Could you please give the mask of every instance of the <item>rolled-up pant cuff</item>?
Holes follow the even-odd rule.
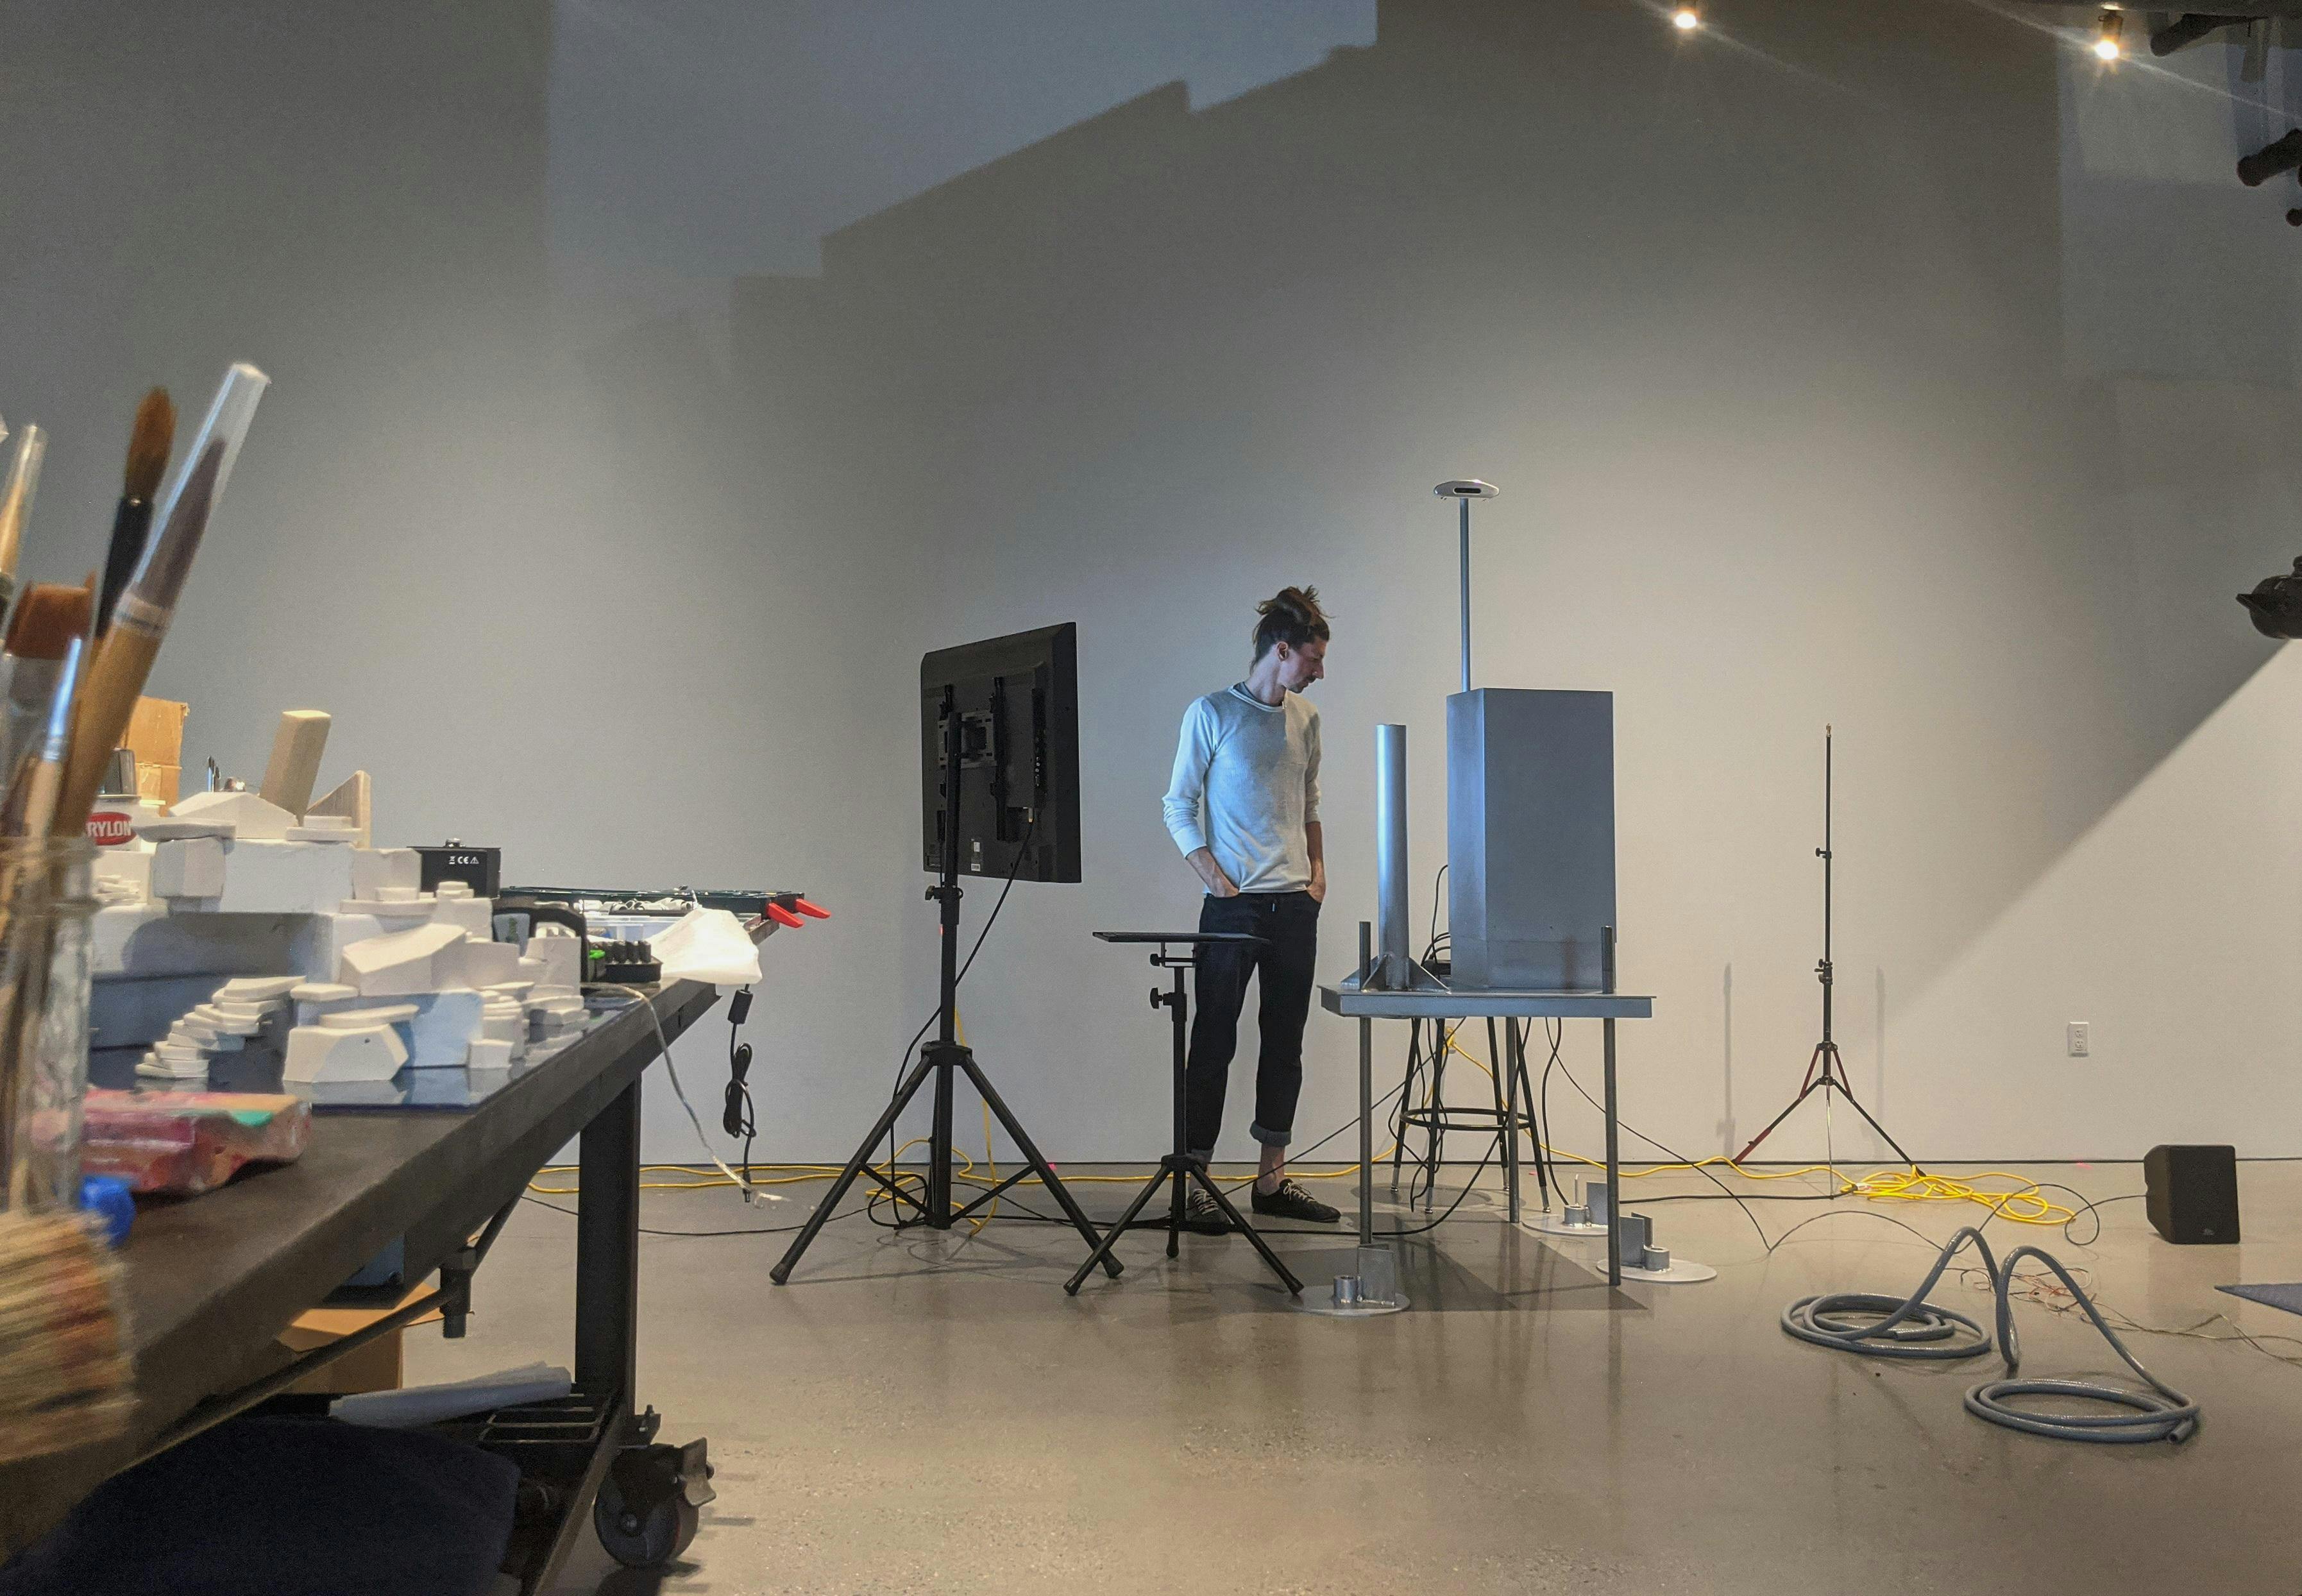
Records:
[[[1262,1146],[1284,1148],[1291,1139],[1291,1130],[1273,1130],[1257,1122],[1251,1122],[1249,1128],[1250,1137]]]

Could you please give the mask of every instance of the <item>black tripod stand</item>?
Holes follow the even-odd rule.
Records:
[[[957,1042],[959,907],[962,895],[958,884],[962,721],[946,688],[945,711],[945,820],[939,882],[925,895],[939,904],[941,931],[938,1030],[882,1113],[769,1276],[779,1286],[787,1277],[860,1173],[866,1172],[899,1208],[908,1205],[915,1215],[903,1223],[947,1230],[1024,1179],[1036,1175],[1114,1278],[1122,1269],[990,1082],[969,1048]],[[954,1076],[962,1071],[1024,1156],[1024,1167],[955,1211],[952,1205]],[[925,1198],[902,1189],[892,1164],[884,1173],[870,1163],[870,1155],[931,1075],[935,1082]]]
[[[1833,742],[1831,727],[1826,726],[1826,841],[1816,852],[1825,865],[1824,950],[1816,969],[1822,989],[1822,1036],[1813,1051],[1804,1081],[1791,1103],[1743,1147],[1735,1162],[1748,1161],[1752,1152],[1811,1095],[1836,1091],[1897,1155],[1915,1170],[1918,1166],[1853,1094],[1845,1079],[1843,1060],[1833,1037],[1832,888],[1832,808]]]
[[[1172,988],[1163,992],[1155,987],[1150,995],[1151,1006],[1170,1009],[1172,1031],[1172,1147],[1121,1217],[1066,1284],[1066,1291],[1074,1295],[1099,1261],[1110,1264],[1110,1251],[1122,1233],[1138,1225],[1138,1217],[1164,1184],[1172,1194],[1167,1219],[1143,1222],[1148,1229],[1164,1225],[1168,1231],[1166,1256],[1179,1256],[1180,1237],[1185,1228],[1186,1193],[1194,1180],[1223,1214],[1231,1228],[1245,1234],[1269,1266],[1294,1295],[1301,1295],[1302,1284],[1207,1173],[1205,1162],[1189,1152],[1187,1114],[1188,1001],[1183,970],[1196,965],[1195,957],[1169,954],[1168,945],[1180,945],[1192,951],[1207,945],[1261,945],[1265,939],[1244,933],[1214,932],[1168,933],[1098,931],[1096,938],[1117,944],[1158,944],[1150,963],[1173,970]]]

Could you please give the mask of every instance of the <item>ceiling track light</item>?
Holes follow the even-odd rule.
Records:
[[[2121,57],[2122,50],[2123,19],[2119,10],[2107,8],[2099,13],[2092,48],[2096,56],[2106,63],[2114,63]]]
[[[1679,32],[1691,32],[1700,29],[1702,20],[1700,6],[1695,0],[1679,0],[1671,9],[1669,17],[1673,25]]]

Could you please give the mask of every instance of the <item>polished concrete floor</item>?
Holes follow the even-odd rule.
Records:
[[[562,1592],[1155,1592],[1187,1585],[1243,1592],[1842,1592],[1861,1591],[2293,1592],[2302,1590],[2302,1372],[2227,1335],[2302,1336],[2302,1319],[2216,1293],[2225,1281],[2302,1281],[2302,1164],[2243,1167],[2244,1245],[2174,1248],[2154,1237],[2136,1200],[2108,1205],[2094,1246],[1995,1221],[1992,1241],[2043,1240],[2132,1321],[2203,1332],[2129,1338],[2147,1365],[2205,1405],[2203,1430],[2187,1446],[2087,1447],[2024,1437],[1968,1416],[1960,1398],[1997,1359],[1929,1366],[1863,1361],[1790,1340],[1777,1325],[1785,1301],[1820,1289],[1908,1290],[1931,1249],[1889,1218],[1941,1238],[1982,1212],[1962,1205],[1688,1200],[1653,1206],[1662,1242],[1720,1271],[1708,1284],[1604,1286],[1594,1244],[1515,1230],[1483,1186],[1442,1226],[1405,1246],[1415,1308],[1350,1323],[1293,1311],[1240,1238],[1190,1239],[1172,1264],[1152,1233],[1122,1243],[1126,1273],[1067,1298],[1060,1284],[1083,1249],[1060,1228],[1002,1222],[972,1237],[833,1223],[785,1289],[767,1279],[785,1237],[651,1238],[644,1251],[641,1396],[666,1415],[666,1439],[709,1435],[719,1496],[686,1557],[657,1574],[618,1570],[588,1541]],[[567,1353],[574,1222],[525,1204],[480,1279],[468,1340],[410,1339],[411,1380],[455,1378]],[[2027,1373],[2110,1372],[2116,1359],[2084,1322],[2034,1304],[2018,1308]],[[746,1211],[728,1190],[650,1194],[646,1223],[685,1231],[796,1222],[811,1186],[792,1201]],[[2141,1189],[2133,1164],[2028,1168],[2099,1198]],[[1317,1290],[1350,1238],[1283,1237],[1279,1245]],[[1669,1173],[1639,1182],[1638,1197],[1716,1190],[1699,1177]],[[1091,1212],[1115,1214],[1127,1187],[1081,1187]],[[1987,1298],[1968,1283],[1937,1294],[1986,1320]],[[1727,1177],[1746,1195],[1786,1189]]]

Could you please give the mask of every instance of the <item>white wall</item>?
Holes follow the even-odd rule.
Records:
[[[1164,1130],[1163,1021],[1143,1004],[1150,970],[1090,929],[1187,920],[1196,896],[1155,810],[1180,706],[1243,668],[1251,602],[1285,581],[1316,581],[1336,612],[1329,742],[1330,968],[1348,963],[1352,921],[1371,913],[1369,728],[1413,727],[1418,872],[1443,857],[1441,701],[1454,673],[1452,515],[1428,494],[1442,477],[1479,475],[1505,496],[1479,512],[1479,676],[1617,693],[1623,971],[1659,1015],[1624,1037],[1625,1106],[1633,1121],[1688,1152],[1747,1136],[1794,1087],[1814,1040],[1821,726],[1839,729],[1839,1037],[1890,1125],[1921,1156],[2129,1156],[2157,1139],[2232,1139],[2249,1154],[2301,1152],[2288,745],[2301,684],[2229,599],[2295,553],[2295,236],[2229,160],[2276,136],[2284,71],[2231,100],[2221,49],[2103,77],[2048,33],[1961,4],[1855,8],[1787,0],[1711,8],[1726,34],[1679,46],[1627,0],[1383,5],[1371,41],[1348,7],[1324,9],[1302,38],[1230,40],[1191,10],[1195,65],[1229,97],[1159,87],[1042,139],[1058,96],[1021,96],[978,59],[957,95],[976,154],[1012,150],[820,239],[820,272],[779,276],[789,239],[694,232],[676,206],[618,219],[618,190],[585,186],[598,133],[565,75],[576,34],[543,6],[330,14],[238,7],[223,22],[141,8],[0,4],[0,410],[57,433],[28,564],[75,575],[99,555],[105,505],[134,395],[151,380],[195,409],[228,358],[276,377],[155,688],[191,699],[190,753],[245,769],[281,706],[338,715],[333,769],[369,769],[390,835],[504,844],[518,877],[805,886],[839,912],[771,948],[755,1071],[770,1155],[824,1157],[859,1135],[923,1012],[935,955],[919,895],[912,689],[921,650],[1025,626],[1080,624],[1088,882],[1019,887],[966,989],[974,1044],[1059,1160],[1148,1154]],[[635,72],[614,114],[756,128],[727,97],[741,73]],[[774,167],[792,194],[894,194],[931,159],[840,145],[838,172]],[[740,194],[758,151],[670,135],[650,155],[685,192]],[[1349,1113],[1351,1037],[1316,1018],[1301,1129],[1323,1133]],[[1032,6],[978,8],[1019,72],[1045,61]],[[1159,30],[1115,34],[1092,75],[1132,94]],[[681,48],[766,48],[710,7],[679,13]],[[895,7],[877,43],[908,71],[938,60]],[[664,45],[641,7],[591,6],[646,51]],[[651,1098],[651,1152],[686,1156],[666,1094]],[[2063,1022],[2093,1022],[2096,1057],[2062,1057]],[[1785,1133],[1785,1155],[1819,1151],[1819,1121]],[[115,26],[131,9],[148,43],[125,55]]]

